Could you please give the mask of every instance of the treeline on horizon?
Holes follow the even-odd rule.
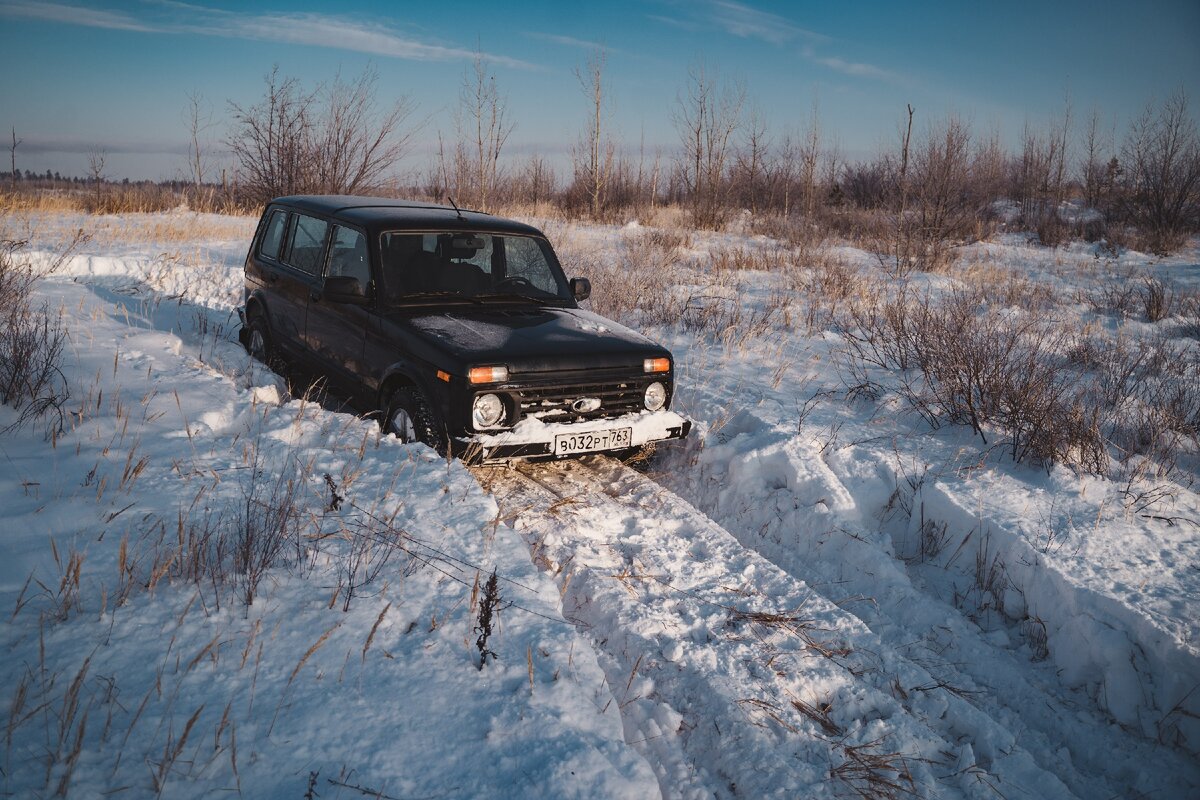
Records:
[[[1005,147],[996,133],[979,134],[959,115],[925,119],[909,105],[903,111],[896,141],[865,160],[848,160],[824,132],[815,110],[802,130],[774,131],[741,85],[723,80],[702,64],[691,67],[670,113],[678,143],[668,151],[618,143],[609,126],[605,54],[600,50],[575,72],[588,111],[565,169],[542,155],[510,156],[505,148],[514,127],[505,95],[482,57],[465,70],[451,126],[436,130],[436,150],[423,166],[398,177],[396,168],[429,123],[416,120],[416,105],[408,96],[386,106],[376,101],[376,71],[311,87],[272,70],[259,103],[245,107],[229,102],[222,150],[226,166],[218,170],[205,135],[218,121],[202,97],[190,94],[185,116],[191,143],[181,181],[113,181],[106,177],[102,150],[88,153],[89,177],[67,177],[16,170],[19,140],[13,131],[12,168],[0,180],[12,193],[8,205],[37,194],[66,195],[75,206],[92,212],[157,210],[185,205],[196,210],[251,214],[271,197],[293,194],[379,194],[440,201],[478,209],[619,222],[634,218],[652,222],[663,208],[679,209],[675,224],[719,230],[735,218],[747,217],[753,231],[790,237],[818,232],[859,241],[883,241],[894,255],[918,267],[943,261],[954,244],[986,237],[1001,223],[1035,233],[1043,244],[1056,245],[1075,237],[1160,254],[1175,251],[1200,229],[1200,134],[1183,90],[1150,105],[1120,134],[1103,130],[1098,110],[1078,124],[1069,103],[1044,128],[1027,124],[1016,148]]]

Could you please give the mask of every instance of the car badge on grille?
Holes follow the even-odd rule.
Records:
[[[571,402],[571,407],[575,412],[584,413],[594,411],[600,408],[601,402],[600,398],[581,398]]]

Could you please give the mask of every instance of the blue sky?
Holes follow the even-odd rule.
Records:
[[[517,126],[510,140],[510,153],[538,152],[560,160],[582,126],[589,108],[572,72],[598,43],[607,47],[612,129],[628,146],[670,151],[676,143],[670,113],[692,63],[702,58],[710,71],[741,81],[776,133],[806,125],[816,105],[824,134],[854,160],[893,140],[906,103],[916,107],[918,126],[948,113],[962,114],[978,132],[996,130],[1012,145],[1027,121],[1040,126],[1062,110],[1066,95],[1080,124],[1096,108],[1108,129],[1123,133],[1131,116],[1182,87],[1200,110],[1200,2],[1011,2],[1001,3],[849,2],[735,2],[724,0],[625,2],[430,2],[252,3],[155,1],[91,3],[0,0],[0,131],[18,130],[18,167],[84,174],[88,148],[108,151],[106,172],[117,177],[172,177],[183,169],[186,93],[200,92],[223,122],[228,102],[254,103],[272,66],[311,85],[374,64],[380,75],[380,100],[408,94],[427,123],[406,166],[419,169],[440,129],[449,132],[459,85],[476,47],[488,58]]]

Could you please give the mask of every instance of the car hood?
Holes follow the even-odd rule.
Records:
[[[431,314],[417,310],[393,313],[388,320],[454,360],[460,370],[472,364],[490,363],[507,365],[514,375],[552,371],[628,367],[640,370],[644,357],[669,357],[668,351],[637,332],[595,314],[579,309],[555,308],[458,308]]]

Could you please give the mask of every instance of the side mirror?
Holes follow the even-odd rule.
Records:
[[[576,301],[582,301],[589,298],[592,290],[590,280],[586,278],[579,277],[570,279],[570,289]]]
[[[366,305],[368,301],[360,281],[356,277],[348,276],[330,276],[325,279],[323,294],[329,302],[357,305]]]

